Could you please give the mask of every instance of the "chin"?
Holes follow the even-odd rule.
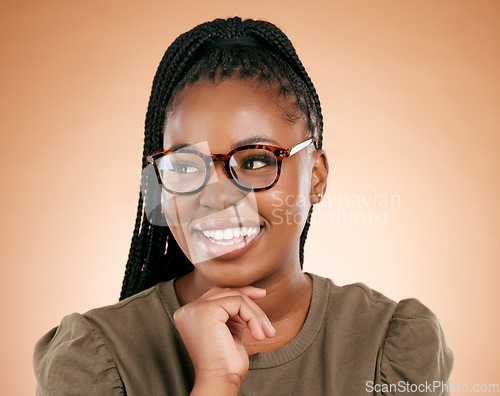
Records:
[[[223,288],[235,288],[247,286],[260,281],[266,275],[263,270],[260,271],[255,265],[249,262],[243,263],[238,259],[238,262],[226,260],[222,261],[218,259],[212,259],[195,265],[196,270],[200,272],[204,278],[210,282],[215,286]]]

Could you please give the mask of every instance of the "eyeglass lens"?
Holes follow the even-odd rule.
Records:
[[[200,188],[206,180],[207,166],[203,158],[194,153],[173,152],[161,158],[157,163],[161,179],[166,188],[172,191],[183,193],[194,191]],[[229,166],[232,177],[241,185],[248,188],[258,189],[270,186],[275,180],[277,175],[278,165],[275,155],[270,151],[263,149],[248,149],[235,152],[229,161]]]

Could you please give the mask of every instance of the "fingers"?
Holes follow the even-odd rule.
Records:
[[[247,286],[239,288],[221,288],[214,286],[203,295],[200,297],[203,299],[209,299],[215,295],[227,295],[228,291],[230,295],[239,294],[236,292],[240,292],[248,297],[252,299],[258,299],[264,297],[266,294],[266,289],[259,288],[252,286]]]
[[[231,318],[238,316],[247,326],[251,335],[258,340],[263,340],[266,336],[266,335],[263,329],[263,323],[268,320],[266,316],[260,308],[256,309],[244,296],[238,295],[233,296],[226,296],[212,301],[223,309],[218,311],[218,319],[225,323]]]
[[[224,378],[235,375],[243,379],[248,371],[249,359],[242,341],[247,330],[255,340],[262,341],[266,337],[273,337],[275,333],[265,313],[254,300],[266,296],[266,290],[248,286],[236,289],[215,287],[209,290],[201,297],[185,304],[175,311],[173,318],[177,329],[188,351],[195,369],[195,378],[204,378],[206,372],[212,373],[216,372],[224,373]]]
[[[218,315],[217,319],[225,323],[229,320],[246,324],[251,335],[258,340],[262,340],[267,337],[273,337],[275,334],[275,330],[267,316],[264,312],[252,299],[264,298],[266,291],[262,289],[251,286],[247,286],[242,288],[232,289],[212,288],[202,297],[205,302],[215,303],[223,310],[218,310]]]

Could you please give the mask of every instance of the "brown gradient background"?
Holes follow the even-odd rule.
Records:
[[[500,56],[500,4],[499,0],[386,0],[290,1],[281,4],[271,1],[86,1],[2,2],[0,15],[1,65],[1,145],[2,201],[0,313],[2,320],[0,375],[0,395],[33,395],[36,386],[32,368],[32,352],[35,342],[69,313],[117,302],[136,215],[143,139],[143,125],[152,78],[165,48],[181,33],[202,22],[218,17],[238,16],[268,19],[288,33],[319,92],[325,117],[325,147],[329,155],[331,171],[325,202],[316,211],[307,244],[305,270],[330,277],[339,284],[361,281],[394,299],[417,297],[437,314],[456,358],[452,383],[500,383],[499,262],[499,206]],[[388,207],[374,203],[357,207],[335,204],[334,197],[343,195],[347,197],[396,194],[401,204]],[[345,212],[364,217],[370,209],[386,224],[358,224],[348,221],[325,221],[332,214]]]

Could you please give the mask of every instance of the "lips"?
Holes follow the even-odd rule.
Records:
[[[258,223],[256,219],[229,217],[207,217],[209,218],[198,219],[192,228],[193,235],[199,247],[212,258],[219,257],[227,259],[236,257],[243,254],[248,250],[253,247],[263,232],[264,226]]]
[[[264,228],[259,227],[251,231],[252,235],[240,236],[234,236],[230,239],[216,239],[209,236],[208,237],[202,232],[196,232],[196,238],[198,242],[198,246],[202,248],[211,258],[231,259],[237,257],[245,253],[254,246],[260,238],[264,231]],[[228,229],[223,231],[228,237]],[[222,230],[217,230],[218,237],[222,231]]]

